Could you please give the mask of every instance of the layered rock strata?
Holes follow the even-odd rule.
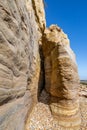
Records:
[[[24,130],[25,124],[27,117],[28,113],[30,113],[35,103],[36,104],[38,100],[38,90],[40,74],[40,63],[39,44],[40,35],[41,31],[38,30],[44,30],[45,25],[44,10],[43,5],[43,1],[39,0],[9,0],[0,0],[0,130]]]
[[[28,122],[30,121],[30,115],[36,106],[39,106],[38,100],[41,93],[43,96],[43,86],[45,89],[44,91],[46,96],[49,95],[49,101],[46,101],[42,107],[48,106],[47,108],[48,113],[52,113],[51,117],[56,117],[52,120],[57,123],[57,129],[62,128],[58,125],[63,126],[64,130],[73,129],[79,130],[80,119],[79,112],[79,100],[78,95],[79,79],[78,74],[77,67],[74,54],[70,48],[69,41],[66,36],[59,27],[53,25],[48,29],[46,29],[46,24],[44,10],[44,5],[43,0],[0,0],[0,130],[26,130],[26,129],[30,130],[28,126]],[[56,130],[53,124],[52,129]],[[41,100],[40,104],[43,104],[43,100]],[[57,118],[57,122],[55,121]],[[50,111],[49,107],[50,105]]]
[[[63,126],[68,129],[68,128],[72,128],[77,130],[80,128],[81,118],[80,120],[79,107],[79,99],[78,94],[79,82],[79,78],[78,73],[77,66],[74,53],[73,52],[70,48],[69,41],[66,34],[64,34],[62,30],[58,27],[54,25],[53,25],[46,29],[43,36],[43,51],[44,57],[45,75],[45,88],[47,92],[51,95],[50,102],[50,108],[54,116],[58,121],[59,125]]]

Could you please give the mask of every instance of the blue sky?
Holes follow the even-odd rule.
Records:
[[[70,38],[71,47],[75,53],[76,54],[76,58],[78,66],[79,73],[80,77],[80,79],[87,79],[87,0],[45,0],[46,4],[46,13],[47,27],[51,25],[52,24],[56,24],[61,27],[66,34],[68,34],[69,40]]]

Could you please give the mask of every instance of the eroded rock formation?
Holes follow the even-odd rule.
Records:
[[[79,130],[81,119],[80,121],[79,108],[79,97],[78,95],[79,79],[76,62],[74,53],[70,48],[69,41],[67,37],[59,27],[53,25],[46,29],[46,24],[44,10],[44,5],[43,0],[0,0],[0,130],[39,130],[39,128],[42,130],[46,129],[63,130]],[[48,115],[51,114],[52,120],[49,121],[52,126],[51,121],[55,122],[52,127],[47,126],[40,127],[34,127],[35,121],[34,124],[30,124],[33,119],[35,119],[35,116],[32,118],[32,113],[37,106],[41,110],[40,112],[44,114],[44,121],[47,117],[46,116],[45,107],[49,106],[47,109]],[[42,118],[42,116],[37,113],[35,114]],[[39,97],[44,99],[42,101]],[[47,101],[44,103],[45,99]],[[38,105],[40,101],[40,106]],[[54,124],[56,124],[56,128]],[[44,112],[43,110],[44,107]]]
[[[70,128],[74,127],[75,130],[76,129],[78,129],[78,126],[80,126],[81,121],[79,111],[79,101],[78,94],[79,82],[79,78],[78,73],[77,66],[74,53],[73,52],[70,47],[68,38],[67,37],[60,28],[54,25],[53,25],[48,28],[50,29],[46,29],[43,36],[43,42],[42,46],[43,46],[45,72],[45,87],[48,93],[50,93],[51,97],[50,102],[50,106],[52,113],[57,119],[59,124],[65,127],[70,127]],[[75,125],[77,127],[77,128],[75,128]]]
[[[39,43],[40,36],[39,36],[41,32],[37,30],[39,29],[43,30],[43,25],[45,29],[45,20],[43,14],[44,16],[43,10],[44,12],[43,6],[43,2],[40,0],[19,0],[0,0],[0,130],[24,130],[25,123],[27,116],[28,111],[30,112],[32,107],[37,101],[39,81],[40,67],[40,61],[39,46],[38,41]]]

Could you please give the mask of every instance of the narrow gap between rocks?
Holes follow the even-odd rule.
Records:
[[[45,87],[45,74],[44,63],[44,59],[43,54],[42,45],[39,45],[39,49],[40,59],[41,60],[40,63],[40,73],[38,87],[38,100],[39,102],[39,98],[42,92]]]

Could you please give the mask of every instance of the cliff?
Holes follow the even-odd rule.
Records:
[[[66,34],[57,26],[53,25],[46,29],[46,23],[45,19],[44,6],[43,0],[0,0],[0,130],[46,130],[64,130],[78,130],[82,128],[80,128],[81,122],[81,114],[79,106],[79,89],[78,89],[80,85],[77,66],[74,54],[70,47],[68,38]]]

